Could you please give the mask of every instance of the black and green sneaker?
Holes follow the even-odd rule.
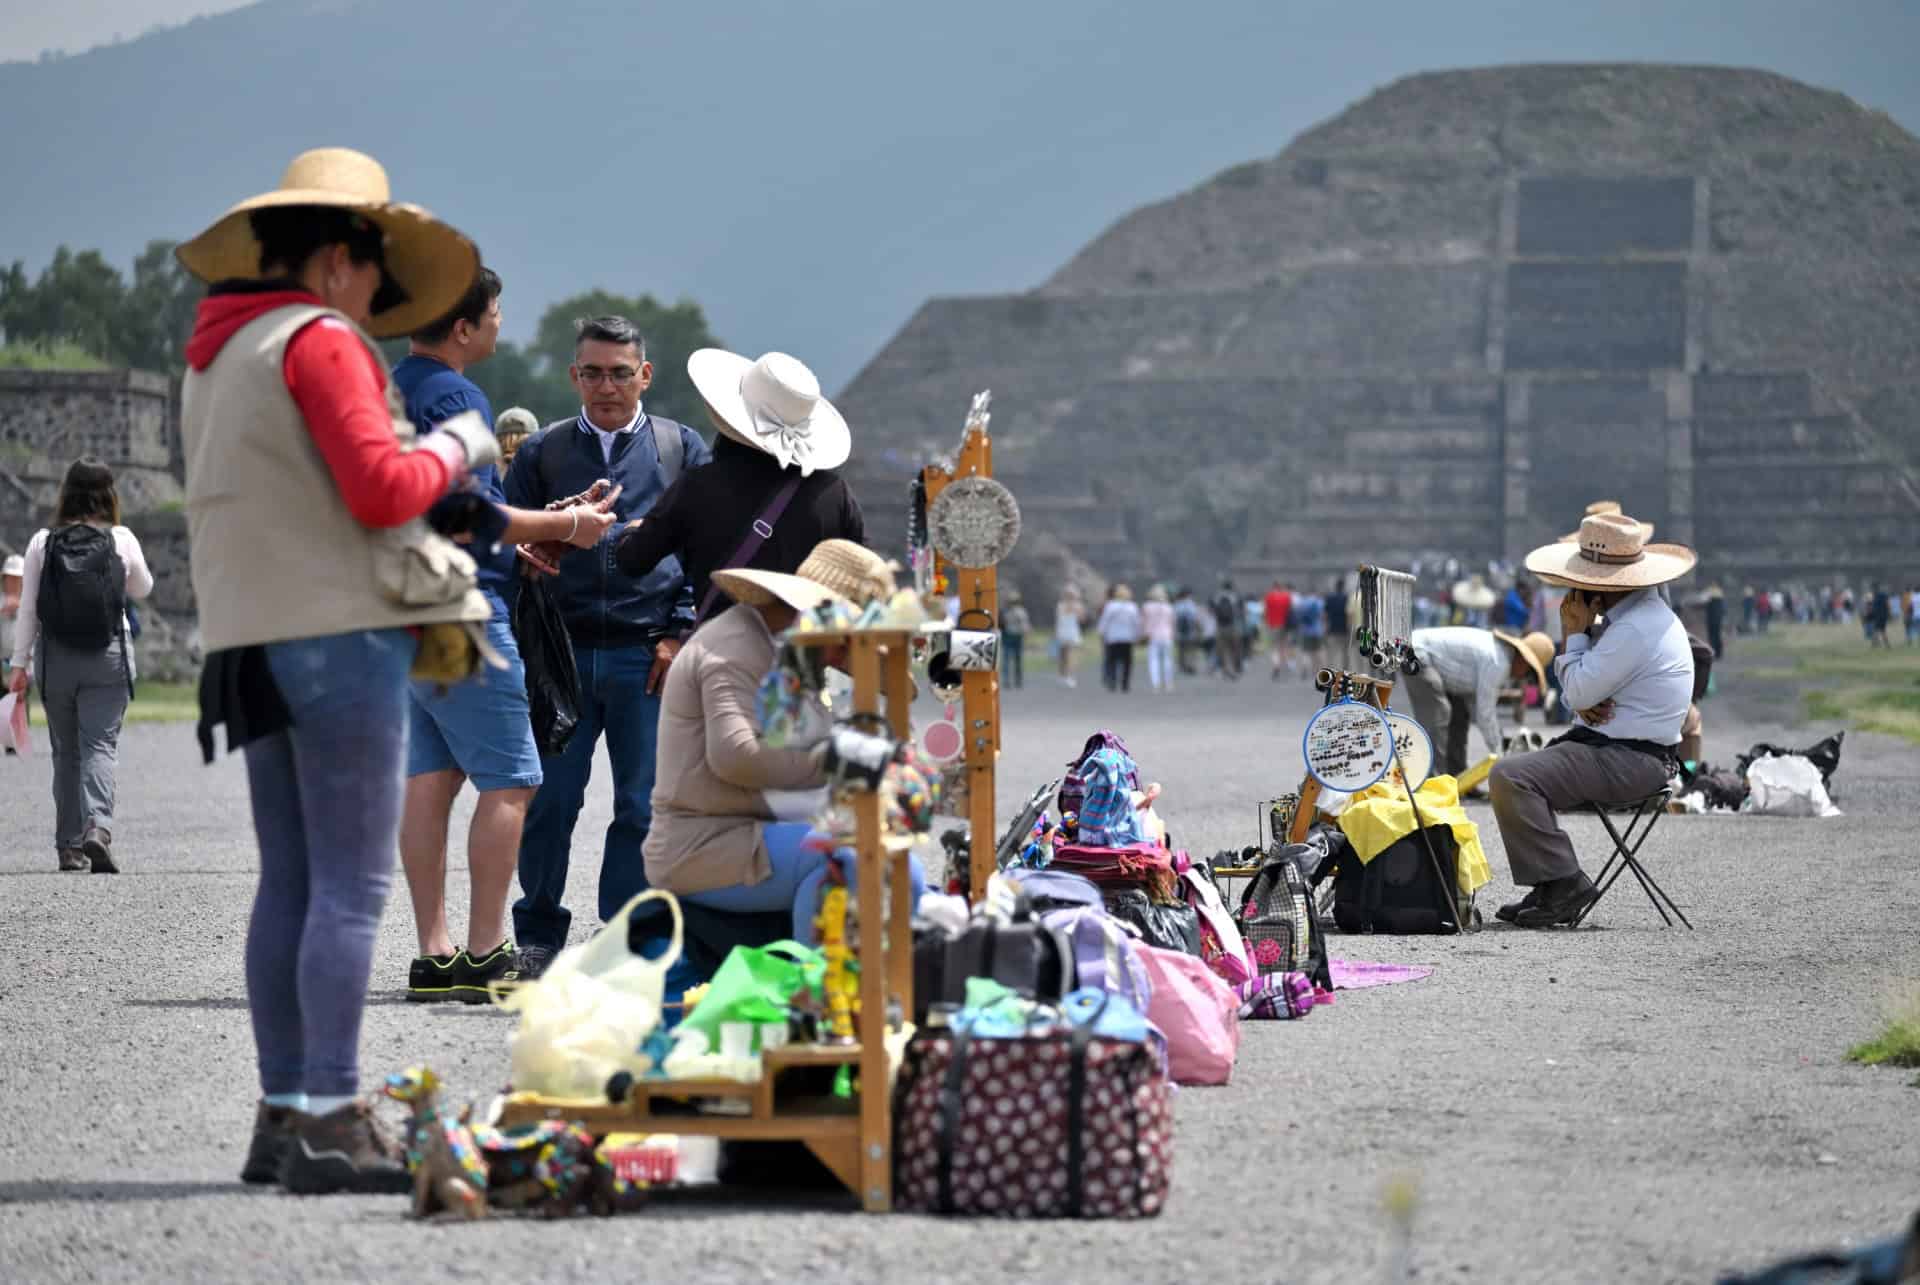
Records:
[[[492,990],[510,990],[519,985],[528,975],[521,954],[509,940],[478,957],[464,950],[456,957],[453,972],[453,997],[470,1004],[489,1003]]]
[[[409,1002],[444,1002],[458,998],[455,988],[460,972],[459,964],[465,953],[439,956],[425,955],[415,957],[410,966],[406,997]]]

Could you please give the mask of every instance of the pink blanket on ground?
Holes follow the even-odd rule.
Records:
[[[1432,975],[1433,967],[1361,961],[1352,961],[1330,958],[1328,962],[1334,990],[1360,989],[1422,980]]]

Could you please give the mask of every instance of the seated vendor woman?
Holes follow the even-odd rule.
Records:
[[[712,582],[736,603],[696,631],[669,669],[662,703],[652,828],[642,848],[648,881],[688,902],[723,911],[748,912],[791,909],[794,938],[810,944],[830,855],[807,823],[775,821],[766,792],[817,788],[826,782],[825,743],[809,749],[770,746],[763,736],[757,709],[757,688],[776,662],[777,636],[803,612],[836,600],[857,608],[894,591],[891,573],[878,555],[850,541],[832,538],[817,545],[793,574],[746,569],[715,572]],[[915,901],[924,889],[924,874],[916,857],[911,865]],[[855,863],[843,861],[850,885]]]

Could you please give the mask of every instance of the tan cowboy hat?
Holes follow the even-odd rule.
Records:
[[[1615,515],[1621,514],[1623,510],[1619,502],[1611,500],[1601,500],[1590,504],[1586,507],[1584,516]],[[1578,530],[1560,536],[1560,543],[1577,542],[1579,538]],[[1646,539],[1651,540],[1654,529],[1654,523],[1643,523]]]
[[[301,153],[289,164],[277,189],[240,201],[201,234],[176,248],[176,258],[191,274],[207,282],[261,278],[260,249],[248,216],[255,210],[302,205],[353,210],[382,230],[385,274],[404,292],[403,300],[375,314],[365,329],[376,338],[404,337],[441,318],[455,306],[479,273],[479,252],[470,240],[417,205],[392,202],[386,170],[369,155],[347,148],[320,148]]]
[[[1527,634],[1523,637],[1498,630],[1492,630],[1493,636],[1498,640],[1511,646],[1529,666],[1533,672],[1542,691],[1547,690],[1546,666],[1552,663],[1557,651],[1556,644],[1546,633],[1536,631]]]
[[[1527,570],[1558,586],[1605,591],[1647,588],[1672,581],[1688,573],[1696,564],[1695,552],[1678,545],[1648,543],[1651,527],[1622,514],[1600,514],[1584,518],[1576,542],[1558,542],[1533,550],[1524,561]]]
[[[896,586],[890,565],[877,554],[852,541],[835,538],[817,544],[794,574],[760,570],[724,570],[713,573],[712,582],[737,601],[757,606],[779,601],[804,613],[828,602],[843,602],[856,610],[873,600],[891,597]]]
[[[736,441],[774,456],[783,468],[798,467],[803,475],[844,465],[851,452],[850,429],[840,412],[821,394],[818,379],[806,365],[788,354],[773,351],[751,360],[720,348],[704,348],[692,353],[687,362],[688,373],[722,433]]]

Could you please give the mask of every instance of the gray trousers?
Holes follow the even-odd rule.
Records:
[[[1662,789],[1669,778],[1665,765],[1654,756],[1628,748],[1592,746],[1563,742],[1538,751],[1502,757],[1494,764],[1489,783],[1492,807],[1516,884],[1529,886],[1578,873],[1581,868],[1570,841],[1554,815],[1590,803],[1634,803]]]
[[[1402,677],[1401,686],[1412,702],[1414,716],[1426,730],[1432,743],[1434,757],[1433,774],[1438,775],[1458,775],[1470,765],[1467,758],[1470,732],[1476,711],[1472,697],[1447,693],[1432,665],[1422,665],[1417,673]]]
[[[129,699],[127,671],[119,639],[102,652],[75,651],[44,635],[39,643],[35,679],[46,715],[52,755],[57,849],[79,848],[85,831],[91,826],[112,833],[118,738]]]

